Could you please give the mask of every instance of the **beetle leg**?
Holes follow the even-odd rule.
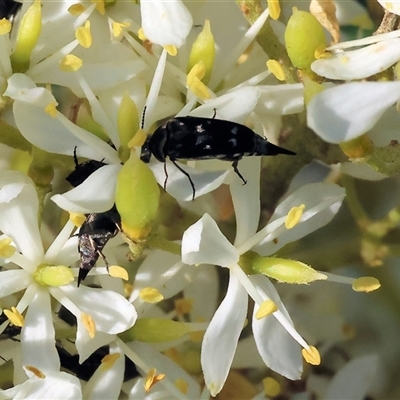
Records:
[[[239,171],[237,167],[238,167],[238,162],[239,160],[237,159],[232,162],[232,166],[234,171],[240,178],[243,182],[243,185],[247,184],[247,182],[244,178]]]
[[[193,182],[189,174],[182,168],[177,164],[175,160],[171,159],[172,163],[187,177],[189,181],[192,188],[192,201],[194,201],[195,197],[195,187]],[[165,187],[164,188],[165,190]]]

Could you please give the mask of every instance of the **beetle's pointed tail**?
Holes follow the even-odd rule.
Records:
[[[266,151],[265,155],[271,156],[281,154],[292,155],[296,155],[296,153],[290,150],[280,147],[269,142],[267,142],[266,145]]]

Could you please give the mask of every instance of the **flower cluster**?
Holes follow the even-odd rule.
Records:
[[[11,0],[0,9],[0,175],[0,398],[106,399],[145,399],[270,398],[302,395],[324,398],[355,398],[392,393],[391,376],[377,373],[400,367],[392,358],[399,350],[390,334],[398,327],[387,306],[389,296],[361,295],[381,287],[375,271],[365,272],[366,268],[380,267],[379,278],[391,286],[391,271],[398,261],[395,242],[399,224],[396,110],[399,94],[399,34],[383,24],[373,36],[371,16],[356,2],[337,5],[329,1],[292,4],[270,0],[264,10],[257,1],[223,2],[155,1],[71,1]],[[396,10],[384,2],[386,19],[396,20]],[[371,346],[370,337],[378,337],[382,344]]]

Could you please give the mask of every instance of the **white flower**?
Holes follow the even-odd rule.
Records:
[[[265,276],[247,276],[238,264],[241,255],[253,248],[262,255],[270,255],[289,242],[299,239],[329,222],[337,212],[344,197],[344,190],[336,186],[324,183],[307,185],[292,194],[278,206],[268,225],[255,234],[259,215],[259,195],[257,162],[251,160],[241,165],[256,182],[249,188],[232,183],[231,190],[237,218],[237,235],[234,246],[223,236],[215,222],[207,214],[185,231],[182,241],[182,261],[188,264],[197,264],[210,263],[231,269],[227,294],[215,314],[205,334],[202,349],[202,365],[206,383],[212,395],[216,395],[222,388],[229,371],[247,311],[247,295],[251,296],[257,304],[255,313],[264,301],[270,299],[276,304],[278,310],[271,316],[260,319],[253,317],[253,331],[258,350],[265,363],[274,370],[291,379],[299,379],[302,369],[302,364],[299,344],[305,348],[309,347],[296,331],[291,320],[274,287]],[[302,204],[306,206],[298,224],[291,229],[285,228],[286,216],[292,208]]]
[[[51,297],[53,297],[76,317],[77,321],[76,347],[80,355],[80,362],[84,361],[91,353],[99,347],[110,342],[116,334],[126,330],[134,324],[137,315],[133,306],[121,295],[113,291],[83,287],[77,288],[73,282],[73,274],[67,267],[78,260],[77,237],[69,238],[74,227],[72,223],[68,222],[45,253],[37,222],[38,212],[38,201],[35,189],[29,179],[19,172],[7,171],[0,174],[0,229],[12,242],[5,250],[12,252],[12,246],[16,247],[13,255],[7,254],[7,270],[0,272],[0,299],[19,291],[25,291],[16,305],[16,318],[26,310],[25,323],[21,321],[22,328],[21,339],[23,366],[31,365],[44,372],[58,370],[60,363],[55,346],[55,334],[51,304]],[[42,357],[36,357],[39,352]],[[21,269],[14,269],[17,265]]]
[[[387,109],[400,99],[400,82],[353,82],[329,88],[314,96],[311,100],[307,108],[307,123],[310,128],[325,141],[331,143],[337,143],[349,141],[356,138],[369,131],[378,121]]]

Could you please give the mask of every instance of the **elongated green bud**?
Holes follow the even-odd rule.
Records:
[[[40,35],[42,27],[42,22],[41,5],[40,0],[35,0],[31,6],[27,10],[21,21],[16,40],[16,44],[14,52],[11,56],[11,61],[14,72],[24,72],[29,68],[30,58],[32,51],[36,45]]]
[[[152,172],[145,163],[140,160],[135,151],[132,151],[129,159],[122,167],[117,177],[116,198],[116,206],[118,211],[121,216],[122,226],[122,230],[131,240],[142,239],[148,235],[151,229],[152,223],[156,217],[159,205],[160,193],[158,185]]]
[[[310,69],[310,65],[315,59],[315,53],[318,52],[322,53],[326,46],[326,40],[323,28],[314,16],[310,13],[293,8],[293,14],[288,21],[284,37],[288,54],[294,66],[300,69]]]

